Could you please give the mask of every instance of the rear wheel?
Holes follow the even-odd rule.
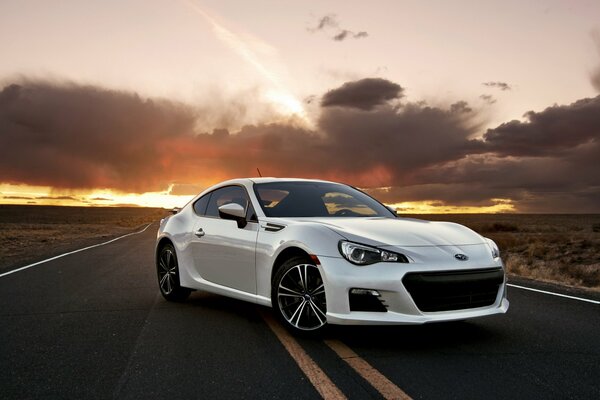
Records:
[[[272,286],[272,304],[275,312],[287,328],[295,333],[304,334],[314,334],[319,333],[326,327],[326,300],[324,284],[318,267],[303,257],[294,257],[284,263],[275,275]]]
[[[165,244],[160,251],[157,260],[157,274],[160,291],[164,298],[170,301],[182,301],[187,299],[192,290],[180,286],[179,273],[177,258],[174,247],[170,244]]]

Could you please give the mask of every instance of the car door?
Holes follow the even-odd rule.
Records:
[[[195,208],[197,216],[195,221],[191,244],[195,270],[204,279],[210,282],[254,294],[256,293],[255,255],[256,244],[259,227],[245,188],[240,186],[227,186],[213,191],[206,202],[206,210],[201,209],[204,205]],[[237,221],[220,218],[218,210],[220,206],[229,203],[236,203],[245,208],[248,222],[244,227],[238,227]]]

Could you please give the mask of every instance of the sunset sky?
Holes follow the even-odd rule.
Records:
[[[1,0],[0,9],[0,204],[23,204],[180,206],[205,187],[227,178],[255,176],[257,166],[265,176],[321,178],[351,183],[405,212],[600,212],[600,2],[596,1],[272,1],[138,0],[91,1]]]

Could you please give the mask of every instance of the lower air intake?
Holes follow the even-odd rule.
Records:
[[[501,285],[504,280],[504,273],[502,269],[486,269],[415,273],[407,273],[403,279],[403,283],[416,305],[421,311],[428,312],[468,309],[489,306],[495,302]]]

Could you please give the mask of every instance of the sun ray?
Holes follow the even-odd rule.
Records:
[[[264,91],[264,95],[265,99],[270,102],[279,113],[289,116],[296,116],[307,125],[311,125],[307,114],[302,102],[295,97],[282,83],[279,74],[259,59],[258,52],[252,49],[257,47],[264,48],[271,48],[261,41],[258,45],[252,41],[245,39],[240,35],[227,28],[194,2],[190,0],[180,0],[182,3],[209,23],[216,37],[234,52],[243,60],[254,68],[257,73],[267,82],[270,87]]]

